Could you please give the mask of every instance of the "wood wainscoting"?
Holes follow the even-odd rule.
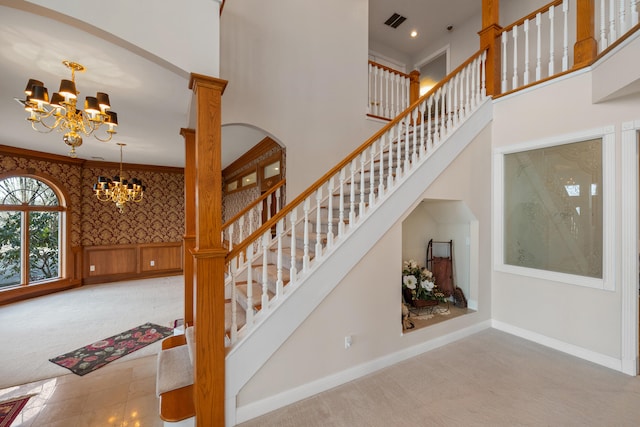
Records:
[[[183,268],[183,255],[182,242],[170,242],[166,243],[129,244],[121,245],[95,246],[84,246],[83,284],[93,284],[124,280],[182,274]]]

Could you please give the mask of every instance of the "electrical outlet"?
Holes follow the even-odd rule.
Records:
[[[349,349],[351,347],[352,343],[352,337],[350,334],[349,336],[345,336],[344,345],[345,345],[345,349]]]
[[[90,265],[90,272],[94,272],[95,270],[95,265]]]
[[[155,266],[155,261],[153,260],[150,261],[150,266]]]

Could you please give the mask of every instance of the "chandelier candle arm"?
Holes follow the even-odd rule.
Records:
[[[93,186],[93,190],[98,200],[105,202],[111,201],[115,203],[122,214],[124,212],[124,208],[127,202],[133,202],[138,203],[142,200],[146,189],[141,180],[132,177],[130,182],[124,176],[123,171],[122,148],[127,144],[119,143],[120,149],[120,174],[110,179],[100,175],[97,182]]]
[[[84,103],[84,111],[77,108],[77,97],[78,93],[75,83],[75,71],[83,72],[87,69],[82,65],[65,59],[62,63],[71,70],[71,80],[61,79],[59,91],[49,97],[48,91],[43,82],[35,79],[29,79],[24,91],[26,96],[25,100],[16,99],[24,108],[29,115],[26,120],[30,122],[33,129],[42,133],[48,133],[55,129],[63,133],[63,141],[71,147],[70,156],[76,158],[76,148],[83,144],[83,136],[93,135],[100,142],[109,142],[116,133],[115,128],[118,124],[117,114],[110,110],[111,106],[108,93],[97,92],[96,96],[87,96]],[[105,137],[99,137],[96,131],[104,125],[107,127]]]

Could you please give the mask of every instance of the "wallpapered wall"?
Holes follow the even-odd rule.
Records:
[[[71,208],[71,246],[80,246],[173,242],[181,241],[184,233],[184,175],[180,173],[170,173],[150,171],[124,171],[124,176],[141,178],[146,188],[145,195],[141,203],[127,203],[124,214],[120,212],[113,202],[99,202],[93,193],[92,188],[99,175],[110,177],[120,174],[117,169],[107,169],[28,158],[0,155],[0,173],[15,171],[27,171],[47,176],[58,182],[65,190],[70,198],[69,204]]]
[[[64,163],[59,163],[43,160],[13,156],[0,155],[0,173],[8,173],[14,171],[19,171],[23,173],[36,174],[51,178],[63,187],[70,199],[67,203],[71,210],[71,245],[76,246],[80,245],[81,239],[81,215],[80,211],[81,203],[82,167],[79,165]]]

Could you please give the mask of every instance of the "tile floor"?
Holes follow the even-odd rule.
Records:
[[[15,397],[34,394],[10,427],[162,427],[163,423],[158,416],[159,401],[155,394],[156,368],[156,355],[124,361],[112,363],[96,371],[81,377],[73,374],[0,390],[0,402]]]

